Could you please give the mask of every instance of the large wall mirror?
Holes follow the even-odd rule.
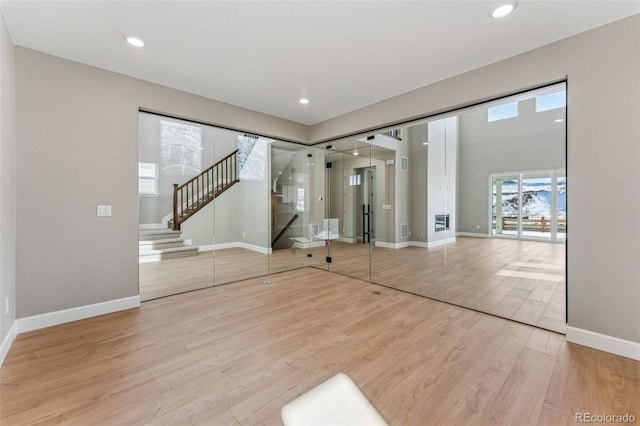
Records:
[[[565,247],[567,239],[566,84],[560,83],[378,131],[308,146],[147,113],[140,112],[140,291],[143,300],[186,291],[311,266],[563,333],[566,323]]]
[[[336,232],[330,243],[331,271],[563,333],[566,323],[565,246],[567,233],[566,174],[566,85],[561,83],[373,133],[359,135],[323,144],[331,161],[328,182],[328,218],[335,223]]]

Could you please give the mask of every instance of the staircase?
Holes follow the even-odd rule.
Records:
[[[139,263],[148,263],[167,259],[194,256],[198,254],[198,247],[184,244],[184,239],[180,237],[182,232],[164,228],[152,229],[139,230]]]
[[[173,202],[173,219],[169,221],[169,225],[173,230],[178,231],[181,229],[181,224],[236,183],[239,182],[238,149],[204,171],[199,175],[180,185],[174,183]]]

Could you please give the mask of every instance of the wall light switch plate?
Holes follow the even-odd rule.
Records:
[[[108,217],[112,216],[112,214],[111,210],[112,206],[110,205],[97,205],[97,216],[100,217]]]

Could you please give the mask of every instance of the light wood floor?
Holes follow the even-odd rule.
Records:
[[[0,425],[126,425],[192,425],[278,425],[281,406],[340,371],[350,376],[390,425],[553,425],[574,424],[575,413],[640,414],[640,362],[565,342],[563,335],[312,268],[306,268],[271,276],[272,284],[264,285],[261,278],[150,301],[135,309],[18,335],[0,371]]]
[[[330,252],[333,262],[325,264],[326,248],[277,250],[267,255],[239,248],[205,252],[190,258],[168,260],[140,265],[140,291],[143,301],[177,293],[308,266],[313,266],[477,310],[563,333],[566,325],[565,248],[563,244],[514,240],[459,237],[456,242],[432,249],[410,247],[401,249],[373,248],[370,263],[368,245],[332,242]]]

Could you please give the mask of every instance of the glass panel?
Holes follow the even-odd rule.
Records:
[[[384,177],[378,176],[378,218],[375,245],[372,249],[371,273],[373,282],[436,299],[443,300],[444,293],[445,242],[447,238],[447,213],[451,224],[450,214],[447,209],[444,196],[445,168],[445,130],[441,123],[422,123],[395,129],[390,133],[377,134],[372,141],[372,165],[376,160],[381,162],[380,170],[384,170]]]
[[[312,150],[297,144],[282,142],[273,142],[271,146],[271,187],[270,191],[271,205],[271,238],[270,273],[295,269],[307,266],[307,255],[310,247],[309,228],[309,217],[314,201],[312,197],[312,183],[315,177],[315,159]]]
[[[329,189],[329,207],[320,233],[329,241],[331,263],[328,270],[364,280],[370,281],[370,245],[375,236],[375,196],[377,177],[376,169],[371,164],[371,150],[369,144],[364,137],[363,140],[353,139],[340,141],[332,144],[328,161],[332,164],[327,170]]]
[[[217,285],[265,275],[269,274],[269,255],[271,248],[270,216],[271,212],[270,149],[271,139],[219,129],[219,137],[216,141],[218,156],[222,158],[238,149],[237,165],[239,181],[231,188],[221,193],[215,200],[215,281]],[[221,186],[226,185],[233,180],[236,161],[223,163],[216,177],[216,185]]]
[[[328,206],[327,183],[327,178],[329,170],[326,168],[327,158],[326,149],[322,148],[311,148],[308,152],[312,155],[311,159],[312,165],[309,169],[309,198],[310,202],[309,217],[307,224],[307,237],[309,241],[307,256],[307,265],[326,270],[327,270],[329,265],[326,261],[328,253],[328,240],[323,232],[324,228],[325,210]]]
[[[518,115],[507,120],[487,121],[488,103],[458,111],[456,165],[456,190],[455,194],[456,228],[455,243],[447,244],[446,301],[510,319],[564,333],[565,321],[565,249],[562,236],[566,212],[566,179],[563,172],[565,163],[565,108],[537,108],[537,98],[548,93],[565,93],[565,84],[560,84],[537,91],[522,93],[501,101],[517,103]],[[447,177],[453,166],[447,161]],[[447,193],[448,208],[453,198]]]
[[[140,178],[156,178],[149,196],[141,195],[139,204],[140,242],[140,293],[142,301],[206,287],[213,285],[213,205],[207,202],[208,190],[201,174],[215,160],[215,144],[212,136],[213,128],[188,121],[169,118],[147,113],[139,113],[139,155],[140,164],[154,165],[140,168]],[[197,211],[187,222],[181,224],[180,231],[173,231],[173,202],[174,184],[187,184],[182,201],[182,208]]]

